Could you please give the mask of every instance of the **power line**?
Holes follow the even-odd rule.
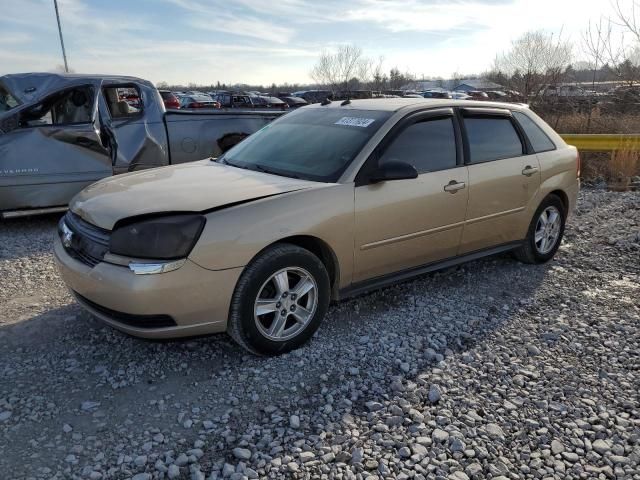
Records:
[[[60,41],[63,55],[65,72],[68,73],[69,71],[64,43],[63,38],[58,7],[57,0],[53,0],[54,4],[57,22],[59,34]]]

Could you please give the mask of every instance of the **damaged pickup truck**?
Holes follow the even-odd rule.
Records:
[[[10,217],[64,210],[73,196],[85,187],[102,178],[116,174],[216,157],[279,116],[282,112],[264,111],[166,111],[160,94],[150,82],[135,77],[40,73],[4,75],[0,79],[0,217]],[[141,100],[134,107],[123,99],[132,95]]]

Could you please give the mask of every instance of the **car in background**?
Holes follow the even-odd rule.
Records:
[[[180,109],[180,101],[176,95],[170,91],[166,90],[158,90],[161,96],[166,109]]]
[[[257,107],[252,100],[252,96],[245,94],[226,92],[222,92],[215,95],[214,98],[221,106],[221,108],[237,108],[252,109]],[[266,108],[266,101],[257,100],[256,102]]]
[[[284,111],[289,109],[289,104],[282,100],[276,97],[268,96],[260,96],[266,103],[267,108],[271,108],[280,110]]]
[[[240,346],[255,354],[278,355],[299,347],[311,338],[322,322],[331,301],[362,293],[422,274],[486,256],[511,251],[524,263],[541,264],[551,260],[560,246],[567,217],[575,207],[579,185],[579,154],[533,112],[518,105],[445,100],[379,99],[328,102],[288,113],[215,159],[105,180],[75,195],[54,239],[54,256],[61,276],[80,305],[109,325],[132,335],[150,338],[174,338],[226,331]]]
[[[328,99],[331,100],[333,99],[333,92],[326,90],[308,90],[304,91],[293,92],[292,95],[298,97],[302,98],[310,104],[323,102]]]
[[[486,93],[489,99],[497,101],[508,101],[509,97],[507,93],[502,91],[488,91],[484,92]]]
[[[485,100],[483,101],[489,100],[489,96],[486,92],[480,91],[466,91],[468,92],[464,92],[469,96],[471,100]]]
[[[180,100],[180,108],[185,109],[217,109],[221,108],[219,103],[211,98],[210,96],[203,94],[196,95],[194,94],[184,96]]]
[[[302,98],[298,97],[290,96],[279,96],[278,98],[283,101],[288,105],[290,109],[293,108],[298,108],[309,104],[307,101]]]
[[[267,108],[269,107],[267,99],[263,96],[257,95],[249,95],[249,99],[251,103],[251,107],[254,108]]]
[[[451,98],[457,100],[468,100],[472,98],[467,94],[468,93],[457,91],[452,91],[454,92],[450,92]]]
[[[424,92],[422,92],[422,96],[425,98],[448,99],[452,99],[451,93],[447,91],[433,90],[428,90]]]
[[[373,98],[373,92],[370,90],[350,90],[346,91],[337,92],[339,93],[332,98],[335,100],[343,100],[348,99],[352,100],[357,99],[369,99]]]

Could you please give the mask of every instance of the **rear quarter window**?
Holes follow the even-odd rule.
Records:
[[[531,119],[527,115],[520,112],[513,112],[513,115],[522,128],[530,143],[535,153],[539,153],[549,151],[556,149],[555,145],[541,128]]]

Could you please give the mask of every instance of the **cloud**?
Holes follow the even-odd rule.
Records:
[[[238,11],[231,2],[219,5],[213,2],[205,3],[194,0],[169,0],[169,2],[189,12],[186,22],[189,26],[203,30],[221,32],[238,36],[255,38],[269,42],[279,43],[283,44],[289,42],[296,32],[293,28],[282,26],[278,19],[256,16],[253,11]]]
[[[487,70],[496,54],[509,48],[510,42],[527,30],[563,31],[563,37],[579,42],[589,20],[610,13],[610,3],[603,0],[420,0],[281,0],[274,2],[259,0],[166,0],[162,3],[121,0],[98,2],[87,0],[58,0],[70,66],[77,72],[130,74],[156,81],[165,80],[172,83],[236,83],[306,82],[319,51],[341,44],[357,44],[372,58],[385,57],[386,69],[395,66],[418,75],[448,76],[454,71],[470,73]],[[3,4],[0,24],[0,75],[8,72],[50,70],[62,63],[52,0],[22,0]]]

